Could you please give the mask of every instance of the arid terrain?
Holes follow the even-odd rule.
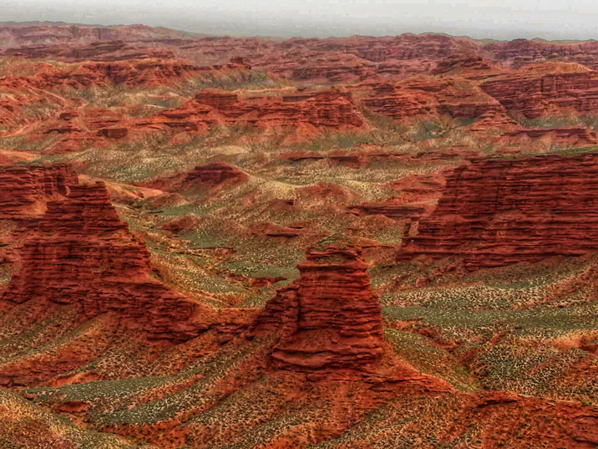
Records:
[[[41,23],[0,24],[0,448],[589,448],[598,448],[598,42],[484,41],[438,34],[312,39],[238,38],[195,34],[142,26],[99,27]]]

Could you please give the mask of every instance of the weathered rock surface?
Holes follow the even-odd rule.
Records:
[[[419,219],[427,214],[433,209],[433,205],[421,204],[407,204],[400,200],[391,200],[372,203],[366,203],[350,207],[349,210],[356,215],[383,215],[394,220],[411,219]]]
[[[415,119],[432,118],[445,115],[455,118],[463,118],[474,119],[489,115],[504,115],[505,111],[499,102],[479,89],[475,84],[463,79],[447,77],[435,79],[435,78],[418,77],[403,82],[378,84],[374,86],[372,94],[363,100],[364,105],[373,111],[387,116],[399,121],[409,121]]]
[[[22,266],[20,271],[13,276],[1,300],[9,303],[20,304],[41,296],[51,303],[64,304],[80,304],[84,315],[89,318],[105,313],[112,312],[119,316],[126,327],[146,332],[151,339],[186,340],[197,331],[197,327],[188,323],[194,308],[183,297],[150,276],[150,255],[145,246],[129,233],[126,223],[121,222],[116,211],[109,201],[106,188],[101,182],[94,185],[70,185],[65,199],[48,202],[46,212],[40,220],[31,223],[27,239],[21,251]]]
[[[557,128],[537,128],[519,129],[511,131],[507,131],[502,138],[520,142],[524,142],[543,138],[550,139],[550,141],[579,146],[590,145],[598,143],[598,134],[595,132],[583,127],[561,127]]]
[[[454,75],[473,80],[480,80],[492,77],[504,73],[503,69],[490,61],[481,56],[476,56],[469,54],[456,54],[444,59],[440,60],[431,72],[432,75]]]
[[[51,89],[59,87],[67,87],[79,89],[95,86],[120,85],[131,87],[163,85],[172,82],[181,81],[194,76],[219,72],[227,70],[245,70],[249,68],[241,59],[225,65],[211,66],[196,66],[183,60],[154,58],[139,58],[141,59],[123,60],[112,62],[85,62],[77,64],[69,64],[58,67],[48,63],[41,64],[35,75],[25,77],[11,76],[0,78],[0,86],[9,89]]]
[[[248,177],[246,173],[236,167],[226,163],[214,163],[195,167],[190,171],[170,177],[147,182],[142,184],[149,187],[170,192],[178,192],[196,189],[208,189],[218,187],[229,187],[246,181]]]
[[[137,124],[142,127],[163,126],[172,129],[179,129],[189,131],[197,131],[204,130],[217,123],[246,124],[265,128],[272,127],[287,127],[326,128],[340,129],[361,127],[365,123],[353,105],[350,94],[334,91],[287,97],[256,97],[240,100],[238,94],[208,90],[197,94],[195,98],[177,109],[169,110],[147,120],[142,120]]]
[[[136,41],[146,39],[151,39],[183,37],[185,33],[162,28],[154,28],[143,25],[111,26],[75,25],[60,23],[35,22],[20,23],[3,23],[0,27],[0,35],[2,39],[2,46],[14,47],[21,45],[50,44],[60,44],[64,47],[72,43],[100,43],[117,40]]]
[[[598,68],[598,42],[586,42],[562,44],[537,40],[515,39],[516,40],[495,43],[487,45],[483,47],[483,52],[491,55],[491,58],[496,61],[515,68],[518,68],[530,63],[554,60],[567,61],[582,64],[594,68]]]
[[[598,109],[598,72],[577,64],[555,63],[547,63],[528,67],[484,82],[481,87],[485,92],[498,100],[508,111],[520,114],[528,118],[536,118],[548,114],[553,114],[561,112],[596,113]]]
[[[40,214],[45,209],[43,202],[58,195],[65,196],[70,192],[70,186],[78,184],[77,176],[68,165],[39,165],[37,166],[0,166],[0,218],[21,218],[36,211]]]
[[[111,62],[87,62],[80,64],[74,64],[61,68],[48,64],[44,64],[41,69],[35,76],[6,78],[2,80],[2,86],[9,88],[27,88],[50,89],[62,86],[77,88],[81,88],[93,86],[104,86],[110,84],[120,84],[128,86],[151,86],[164,84],[173,80],[181,80],[210,69],[197,67],[183,61],[177,60],[151,59]]]
[[[171,59],[175,57],[173,51],[166,49],[156,49],[148,47],[147,44],[133,44],[120,40],[111,40],[107,41],[93,42],[88,44],[68,46],[62,45],[26,45],[8,49],[3,53],[8,56],[38,59],[57,60],[67,62],[102,61],[109,62],[138,59],[162,58],[167,59]]]
[[[280,326],[280,338],[272,353],[272,357],[280,366],[292,369],[307,370],[344,367],[357,367],[375,362],[383,353],[383,342],[381,314],[377,296],[370,290],[367,272],[368,265],[357,248],[346,248],[329,247],[324,251],[308,251],[307,262],[297,265],[302,277],[288,287],[280,290],[272,300],[267,303],[265,310],[254,324],[257,330]]]
[[[456,169],[446,177],[446,186],[442,197],[433,213],[419,222],[418,235],[404,241],[400,259],[410,259],[421,254],[434,258],[461,257],[469,269],[500,266],[527,261],[538,261],[550,256],[579,256],[598,249],[598,156],[594,154],[574,156],[545,155],[521,159],[482,159]]]

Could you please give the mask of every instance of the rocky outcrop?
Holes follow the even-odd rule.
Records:
[[[194,99],[186,103],[179,108],[165,111],[158,115],[135,121],[135,127],[142,129],[175,129],[192,132],[204,131],[216,124],[244,124],[262,128],[279,127],[290,127],[312,129],[326,128],[333,129],[349,129],[363,127],[364,121],[353,104],[351,94],[332,91],[289,97],[254,97],[241,100],[237,94],[211,90],[206,90],[196,95]]]
[[[520,159],[481,159],[460,167],[447,175],[444,193],[433,213],[419,222],[418,235],[405,240],[399,259],[408,260],[420,255],[425,255],[434,258],[457,257],[462,258],[466,267],[472,270],[485,267],[502,266],[519,262],[533,262],[554,256],[579,256],[598,249],[598,155],[591,154],[566,157],[552,154]]]
[[[0,218],[21,218],[33,212],[41,213],[44,209],[44,202],[57,196],[65,196],[69,194],[71,186],[78,184],[77,174],[67,165],[57,165],[13,166],[0,167]]]
[[[297,266],[302,276],[288,287],[279,290],[274,298],[268,302],[263,312],[254,322],[253,333],[275,328],[280,328],[279,340],[273,349],[272,356],[276,364],[284,368],[300,370],[315,370],[340,367],[355,368],[375,362],[383,353],[383,340],[381,314],[377,296],[370,290],[367,270],[369,265],[363,260],[360,249],[329,247],[322,251],[312,250],[307,253],[307,261]]]
[[[490,61],[480,56],[457,54],[441,60],[437,64],[435,68],[430,73],[433,75],[454,75],[473,80],[480,80],[492,77],[504,73],[504,70],[494,64]]]
[[[510,112],[520,114],[528,118],[536,118],[548,114],[555,114],[561,112],[594,113],[598,112],[598,72],[576,64],[554,63],[547,63],[527,67],[515,72],[504,75],[484,82],[481,87],[485,92],[495,98]]]
[[[53,89],[59,87],[67,87],[80,89],[92,86],[122,85],[130,87],[163,85],[175,81],[179,81],[205,73],[216,72],[213,67],[198,67],[181,60],[174,60],[150,58],[151,59],[127,60],[112,62],[86,62],[79,64],[70,64],[59,67],[45,63],[41,65],[35,75],[26,77],[9,77],[0,80],[0,86],[12,89]]]
[[[190,171],[167,178],[160,179],[143,183],[143,185],[149,187],[170,192],[178,192],[196,189],[208,189],[218,187],[229,187],[246,181],[248,177],[246,173],[236,167],[226,163],[213,163],[201,166],[197,166]]]
[[[363,99],[363,104],[374,112],[385,115],[399,121],[406,121],[417,119],[433,118],[444,115],[456,118],[476,119],[489,114],[493,115],[504,114],[504,109],[498,101],[483,92],[474,84],[466,80],[448,77],[435,79],[431,78],[420,77],[397,83],[386,83],[375,85],[371,95]]]
[[[592,68],[598,68],[598,42],[586,42],[561,44],[539,40],[516,39],[511,41],[499,42],[487,45],[483,47],[483,52],[489,54],[492,59],[505,65],[518,68],[530,63],[556,60],[573,62],[585,65]]]
[[[28,236],[21,251],[22,268],[14,275],[0,300],[14,304],[21,304],[36,298],[43,298],[51,303],[60,304],[78,304],[87,319],[106,313],[114,313],[125,327],[145,332],[152,339],[163,339],[175,341],[186,340],[197,334],[199,327],[190,320],[194,307],[181,296],[158,281],[151,276],[150,255],[145,246],[129,233],[126,223],[121,222],[116,211],[108,199],[108,193],[103,182],[92,185],[71,185],[65,198],[48,202],[46,212],[41,219],[29,224]]]
[[[595,132],[583,127],[562,127],[560,128],[543,128],[519,129],[512,131],[508,131],[503,135],[503,139],[507,139],[519,142],[545,138],[549,139],[553,142],[557,142],[577,146],[590,145],[598,143],[598,134]]]

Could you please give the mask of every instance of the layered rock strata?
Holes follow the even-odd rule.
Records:
[[[598,72],[576,64],[548,63],[535,66],[531,66],[484,82],[481,87],[485,92],[495,98],[510,112],[520,114],[528,118],[535,118],[550,114],[557,114],[562,112],[591,113],[598,113]]]
[[[434,212],[420,221],[417,236],[405,239],[400,258],[406,261],[422,254],[433,258],[460,257],[469,269],[500,266],[526,261],[532,262],[553,256],[579,256],[598,249],[598,154],[590,154],[567,157],[553,154],[521,159],[481,159],[456,169],[446,177],[446,186]]]
[[[261,127],[303,127],[340,129],[345,128],[357,128],[363,126],[364,122],[352,102],[350,94],[331,91],[302,96],[280,97],[255,97],[242,100],[235,94],[208,90],[196,95],[196,97],[179,108],[166,111],[156,116],[136,122],[137,127],[163,127],[188,131],[202,131],[218,123],[237,124],[246,124]]]
[[[265,329],[280,328],[280,337],[272,352],[272,356],[277,365],[290,369],[307,370],[363,366],[375,362],[383,354],[383,339],[381,311],[377,296],[370,289],[367,271],[369,265],[364,261],[360,249],[329,247],[322,251],[312,250],[307,253],[307,261],[297,266],[301,274],[300,278],[289,286],[278,291],[275,297],[267,303],[264,311],[254,323],[254,332]]]
[[[483,51],[489,54],[493,60],[515,68],[521,67],[527,64],[536,62],[556,60],[573,62],[585,65],[594,68],[598,68],[598,42],[560,43],[548,42],[541,40],[516,39],[511,41],[498,42],[484,46]]]
[[[504,114],[505,110],[497,100],[486,94],[475,85],[464,79],[447,77],[438,79],[419,77],[398,83],[385,83],[374,85],[372,93],[363,100],[364,105],[373,111],[399,121],[406,121],[446,115],[455,118],[469,118],[473,119],[488,115],[494,116]]]
[[[12,278],[1,298],[5,303],[20,304],[35,298],[43,298],[51,303],[80,305],[83,315],[88,318],[107,313],[115,313],[126,327],[143,331],[152,339],[163,339],[175,341],[185,340],[197,334],[197,325],[190,322],[193,305],[151,276],[150,255],[145,246],[129,233],[127,224],[120,221],[117,213],[108,198],[108,193],[103,182],[92,185],[70,185],[68,194],[64,199],[48,202],[46,212],[42,218],[29,224],[28,236],[21,251],[22,268]]]
[[[20,218],[34,211],[31,209],[38,209],[42,211],[43,207],[40,203],[47,199],[57,196],[66,196],[70,191],[70,186],[78,184],[77,176],[68,165],[54,165],[20,166],[10,166],[0,167],[0,219],[5,218]]]
[[[167,83],[174,80],[182,80],[203,72],[214,71],[209,67],[198,67],[181,60],[144,59],[113,62],[88,62],[77,65],[69,65],[64,68],[59,68],[49,64],[43,64],[34,76],[26,77],[17,77],[5,78],[0,82],[3,87],[14,89],[34,88],[39,89],[50,89],[61,87],[83,88],[93,86],[105,86],[111,84],[131,86],[153,86]]]

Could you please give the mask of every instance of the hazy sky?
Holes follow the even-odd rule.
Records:
[[[205,33],[216,33],[291,36],[344,36],[356,34],[393,35],[408,32],[432,31],[483,38],[511,39],[540,37],[550,39],[598,39],[598,0],[350,0],[0,0],[0,21],[23,21],[42,20],[111,25],[141,23],[153,26],[163,26]]]

